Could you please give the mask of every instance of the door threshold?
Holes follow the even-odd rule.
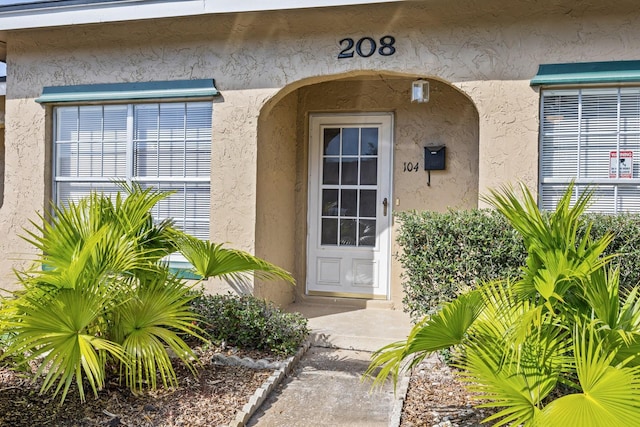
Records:
[[[391,300],[387,299],[374,299],[352,298],[312,294],[307,294],[303,295],[296,295],[296,301],[292,304],[303,304],[325,306],[340,307],[356,309],[375,309],[398,310],[402,310],[402,306],[399,306]]]
[[[388,299],[386,295],[365,294],[359,293],[333,292],[321,291],[307,291],[308,296],[322,296],[338,298],[360,299],[365,300],[386,300]]]

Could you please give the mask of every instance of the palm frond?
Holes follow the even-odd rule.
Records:
[[[216,244],[191,237],[186,235],[178,241],[179,250],[192,265],[196,274],[205,278],[214,277],[229,279],[240,279],[253,272],[259,277],[270,279],[281,279],[293,284],[295,281],[290,273],[275,265],[243,251],[232,249],[224,248],[222,244]]]
[[[483,303],[480,293],[476,290],[460,296],[455,300],[444,305],[441,310],[413,327],[406,341],[401,341],[387,345],[375,352],[372,356],[372,360],[364,376],[374,377],[374,385],[383,384],[391,374],[395,385],[402,368],[409,369],[417,364],[429,354],[435,351],[448,348],[461,343],[467,331],[476,320],[482,311]],[[417,356],[407,363],[402,362],[410,356]]]
[[[577,323],[574,332],[574,347],[577,375],[583,392],[564,396],[555,400],[543,409],[543,414],[539,425],[553,427],[558,426],[577,425],[589,427],[600,427],[636,425],[640,415],[640,367],[613,367],[612,363],[615,357],[615,352],[605,352],[594,323]]]
[[[620,302],[619,293],[619,269],[614,269],[606,270],[602,268],[591,273],[586,280],[583,287],[585,298],[588,302],[596,317],[611,328],[617,328],[619,323]]]
[[[508,282],[499,281],[485,285],[481,290],[485,303],[485,309],[473,326],[469,339],[463,343],[463,356],[457,365],[462,371],[460,375],[467,383],[468,388],[478,393],[480,398],[490,402],[480,406],[503,408],[496,415],[489,417],[485,421],[496,421],[498,425],[532,423],[537,416],[541,402],[551,391],[559,380],[560,374],[567,365],[570,347],[569,332],[555,324],[555,315],[528,301],[516,299]]]
[[[487,418],[485,422],[499,420],[496,425],[505,425],[510,423],[527,425],[533,422],[543,401],[555,387],[570,364],[571,341],[566,339],[568,334],[548,323],[542,330],[534,332],[528,336],[526,341],[516,346],[509,338],[486,334],[486,330],[476,330],[476,338],[465,347],[465,356],[458,366],[463,369],[461,375],[467,383],[467,388],[478,393],[478,399],[490,401],[479,406],[502,408],[499,412]]]
[[[521,280],[516,283],[514,290],[523,298],[533,298],[537,295],[544,297],[551,312],[558,303],[563,305],[584,299],[585,287],[590,275],[604,267],[613,257],[602,255],[612,239],[612,233],[607,234],[595,241],[591,241],[588,230],[583,237],[578,238],[578,230],[585,224],[583,214],[588,206],[593,195],[593,189],[584,190],[572,205],[574,186],[570,185],[558,204],[555,211],[547,215],[542,214],[538,208],[535,198],[525,185],[521,184],[522,203],[511,188],[503,188],[502,193],[494,191],[485,200],[493,206],[506,217],[514,228],[523,236],[528,253]]]
[[[467,383],[467,389],[478,393],[478,399],[485,399],[491,402],[479,405],[481,407],[492,407],[503,408],[498,412],[482,421],[485,422],[495,421],[495,426],[508,425],[528,425],[534,420],[539,410],[538,405],[539,401],[551,391],[557,382],[557,373],[543,373],[532,369],[526,372],[519,368],[515,361],[496,363],[495,354],[495,349],[488,346],[499,344],[488,341],[481,346],[467,351],[461,376]]]
[[[624,299],[618,313],[618,317],[616,325],[623,330],[636,333],[640,333],[640,294],[637,287],[632,289],[624,295]]]
[[[176,332],[178,332],[204,340],[198,333],[199,328],[195,325],[199,319],[190,309],[189,302],[193,297],[189,292],[190,288],[184,285],[181,280],[164,272],[153,280],[138,286],[133,297],[114,309],[114,341],[121,344],[127,356],[126,362],[121,365],[128,386],[135,391],[146,383],[152,388],[156,387],[156,374],[159,373],[164,386],[176,386],[176,378],[167,349],[168,347],[193,373],[197,359],[192,350]]]
[[[64,400],[71,385],[75,380],[81,399],[85,399],[83,384],[83,378],[87,379],[94,393],[103,387],[105,379],[104,364],[100,362],[107,354],[117,359],[123,359],[123,352],[119,345],[94,335],[93,329],[100,320],[108,295],[96,286],[91,288],[61,289],[51,298],[41,298],[37,299],[26,296],[24,301],[17,302],[15,308],[21,314],[8,324],[8,331],[16,335],[7,350],[7,354],[26,355],[26,360],[36,360],[42,357],[36,374],[44,376],[42,391],[47,391],[55,386],[55,394],[62,392],[61,400]]]

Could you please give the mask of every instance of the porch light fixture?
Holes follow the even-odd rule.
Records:
[[[429,102],[429,82],[422,79],[420,79],[413,82],[412,81],[411,102],[424,103]]]

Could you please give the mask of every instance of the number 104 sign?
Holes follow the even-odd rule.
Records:
[[[619,151],[620,155],[618,159],[618,151],[610,151],[610,178],[633,178],[633,151]]]

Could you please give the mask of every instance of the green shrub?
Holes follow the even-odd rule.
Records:
[[[404,306],[414,319],[419,319],[467,290],[476,288],[479,284],[500,278],[517,278],[526,256],[526,250],[522,239],[505,218],[495,210],[476,210],[450,211],[445,213],[429,212],[404,212],[396,214],[401,224],[398,240],[402,250],[398,257],[404,269],[403,286],[405,291]],[[611,264],[620,268],[620,286],[629,290],[640,283],[640,215],[634,214],[616,215],[586,214],[586,223],[592,223],[591,238],[597,240],[609,232],[614,234],[613,241],[605,251],[605,255],[618,254]],[[584,225],[578,232],[579,237],[583,236],[586,230]]]
[[[609,255],[618,254],[613,260],[611,265],[619,267],[620,273],[620,287],[629,290],[640,284],[640,215],[636,214],[607,215],[603,214],[588,214],[586,220],[592,223],[591,235],[592,239],[599,239],[607,233],[613,233],[613,240],[606,250],[604,255]],[[585,227],[583,226],[579,233],[581,235],[585,232]]]
[[[250,295],[206,295],[202,293],[191,301],[193,311],[201,317],[202,323],[198,325],[214,341],[223,341],[231,345],[249,349],[268,350],[281,355],[290,355],[295,353],[309,334],[307,319],[297,313],[288,313],[281,310],[272,303]]]
[[[526,256],[522,239],[501,215],[492,210],[451,211],[446,213],[426,212],[403,212],[396,215],[401,224],[398,239],[402,252],[398,255],[403,267],[404,306],[414,319],[418,319],[435,309],[443,303],[451,300],[466,290],[476,288],[480,283],[502,277],[513,277],[517,276]]]

